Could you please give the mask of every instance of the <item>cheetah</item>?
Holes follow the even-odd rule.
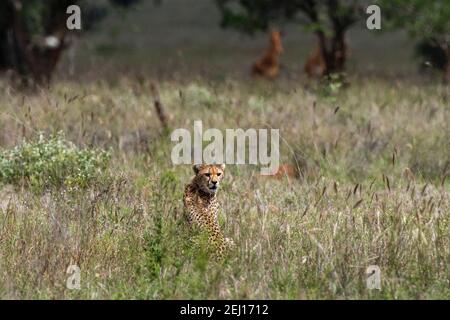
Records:
[[[185,188],[183,200],[186,214],[189,224],[199,226],[201,230],[206,231],[208,235],[208,241],[215,252],[215,256],[219,259],[223,258],[226,253],[234,244],[233,240],[225,237],[222,233],[218,221],[218,216],[219,204],[217,200],[216,195],[220,182],[224,176],[225,164],[197,164],[192,167],[195,175],[190,182]]]

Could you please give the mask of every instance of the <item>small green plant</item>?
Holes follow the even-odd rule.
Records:
[[[58,187],[64,186],[69,187],[87,187],[91,182],[97,178],[106,167],[110,156],[108,152],[100,150],[79,149],[72,143],[68,141],[60,134],[47,139],[41,133],[37,140],[31,141],[25,141],[11,150],[5,150],[0,152],[0,183],[18,185],[23,186],[24,185],[39,189],[43,188]]]
[[[321,83],[318,92],[319,96],[329,99],[332,103],[336,101],[336,95],[339,94],[344,86],[345,82],[345,75],[343,74],[332,74],[329,76],[324,78]]]

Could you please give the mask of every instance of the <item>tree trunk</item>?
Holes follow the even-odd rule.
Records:
[[[333,72],[343,72],[345,68],[345,64],[347,56],[347,47],[345,41],[345,36],[344,31],[343,31],[338,30],[335,34],[333,40],[333,45],[332,54],[334,62],[334,68]]]
[[[319,46],[325,66],[324,75],[328,76],[332,73],[333,65],[333,61],[332,56],[329,50],[328,49],[327,43],[329,42],[325,35],[322,31],[318,31],[320,32],[317,32]]]
[[[334,73],[339,73],[345,71],[345,64],[347,56],[347,46],[345,40],[345,31],[336,31],[332,38],[327,38],[324,33],[319,31],[317,34],[320,51],[322,55],[323,59],[325,63],[325,68],[324,75],[328,76]]]
[[[21,11],[23,6],[20,0],[11,1],[11,22],[9,28],[12,39],[12,43],[7,48],[10,52],[9,56],[12,56],[11,67],[21,75],[26,84],[30,78],[35,85],[47,85],[50,81],[57,64],[65,47],[64,43],[66,31],[65,24],[65,11],[61,11],[62,6],[54,8],[54,12],[49,19],[45,29],[46,34],[41,37],[38,43],[32,41],[28,31],[24,26],[21,15]]]

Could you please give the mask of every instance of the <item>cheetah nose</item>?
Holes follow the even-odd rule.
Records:
[[[217,184],[217,181],[212,181],[212,184],[215,185]]]

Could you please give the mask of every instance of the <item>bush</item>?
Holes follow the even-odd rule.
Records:
[[[100,150],[79,149],[72,143],[68,141],[60,134],[51,137],[47,139],[41,134],[37,140],[29,142],[25,141],[11,150],[5,150],[0,152],[0,183],[34,187],[35,188],[45,188],[66,186],[71,187],[87,187],[91,182],[97,178],[106,167],[110,157],[108,152]]]
[[[324,77],[320,83],[317,94],[321,97],[329,100],[330,102],[335,103],[336,101],[336,97],[342,90],[346,86],[345,78],[345,74],[333,74],[327,77]]]

